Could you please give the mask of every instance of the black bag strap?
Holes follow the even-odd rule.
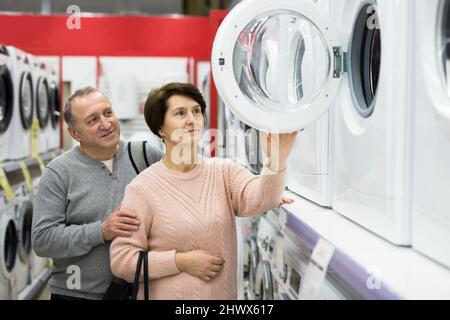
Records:
[[[143,262],[144,271],[143,269],[144,287],[144,300],[149,300],[149,290],[148,283],[149,285],[148,272],[148,256],[147,252],[143,252],[143,256],[144,264]]]
[[[133,285],[133,289],[131,297],[132,300],[136,300],[139,287],[140,272],[143,264],[144,270],[143,268],[144,282],[144,299],[149,300],[148,276],[148,253],[144,251],[140,251],[139,254],[136,269],[134,281]]]
[[[132,142],[130,141],[127,146],[129,158],[136,173],[137,174],[138,174],[145,169],[150,165],[148,161],[146,149],[146,145],[147,141],[136,141]]]

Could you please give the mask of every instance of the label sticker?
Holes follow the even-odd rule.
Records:
[[[25,181],[26,186],[28,191],[31,191],[32,189],[32,181],[31,176],[29,172],[28,168],[25,162],[24,161],[20,161],[19,164],[21,168]]]
[[[4,192],[8,200],[10,201],[14,199],[14,194],[12,189],[10,185],[7,177],[3,169],[3,168],[0,167],[0,185]]]
[[[39,155],[35,155],[37,156],[34,156],[38,162],[40,167],[41,173],[41,175],[44,171],[45,167],[45,165],[42,159]]]
[[[35,156],[39,155],[39,138],[40,130],[39,121],[38,119],[34,119],[32,123],[31,130],[30,129],[31,135],[30,134],[31,144],[31,148],[30,152],[32,157],[37,157]]]

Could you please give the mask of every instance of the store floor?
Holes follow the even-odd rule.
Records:
[[[50,300],[51,293],[50,292],[50,288],[48,284],[47,284],[38,297],[37,300]]]

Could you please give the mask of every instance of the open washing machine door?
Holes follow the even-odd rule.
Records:
[[[332,21],[315,5],[307,0],[284,0],[272,1],[248,0],[240,3],[226,16],[215,37],[212,53],[212,70],[217,90],[227,106],[244,122],[255,129],[266,131],[293,132],[304,128],[315,121],[328,110],[338,92],[343,67],[340,44]],[[305,76],[311,69],[308,61],[304,61],[304,53],[312,50],[316,55],[313,68],[317,77],[309,83],[309,78]]]

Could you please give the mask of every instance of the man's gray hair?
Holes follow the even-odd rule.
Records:
[[[64,106],[63,115],[64,119],[66,123],[69,127],[73,127],[74,123],[74,119],[72,111],[72,104],[73,100],[77,99],[96,92],[100,93],[106,97],[107,98],[104,94],[95,88],[91,86],[87,86],[85,87],[77,90],[69,97]]]

